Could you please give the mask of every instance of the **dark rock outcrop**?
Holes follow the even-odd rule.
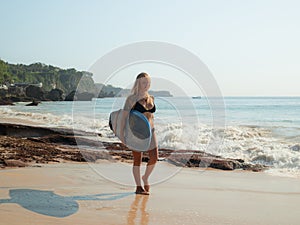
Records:
[[[8,93],[8,91],[4,89],[0,89],[0,98],[5,98]]]
[[[14,105],[12,101],[8,99],[0,99],[0,105]]]
[[[28,88],[27,86],[25,92],[27,97],[33,98],[39,100],[44,100],[45,98],[45,94],[41,87],[38,87],[33,85],[29,85]]]
[[[69,129],[50,128],[44,127],[37,127],[24,125],[5,123],[0,123],[0,135],[25,138],[32,137],[44,137],[50,135],[58,134],[59,135],[72,136],[76,135],[77,136],[89,135],[93,135],[93,133],[91,133]]]
[[[28,164],[20,160],[15,160],[11,159],[13,160],[2,160],[4,161],[4,165],[8,167],[24,167],[28,166]]]
[[[6,99],[10,100],[8,101],[15,102],[31,102],[32,100],[32,98],[30,97],[25,97],[27,96],[21,97],[12,96]]]
[[[75,92],[77,91],[73,91],[67,95],[65,99],[65,101],[91,101],[94,96],[94,94],[92,93],[87,92],[79,93]]]
[[[60,162],[66,160],[68,161],[85,162],[89,161],[94,162],[99,159],[105,159],[109,160],[113,158],[105,151],[80,150],[76,147],[60,145],[49,143],[41,143],[28,139],[22,139],[14,137],[0,136],[0,167],[11,166],[25,166],[30,164],[28,163],[37,163]]]
[[[65,101],[76,101],[77,99],[77,97],[75,95],[76,91],[73,91],[71,92],[66,96]]]
[[[34,100],[30,103],[25,105],[26,106],[39,106],[37,105],[41,102]]]
[[[59,89],[52,89],[51,91],[46,94],[46,99],[52,101],[63,101],[63,91]]]
[[[92,93],[86,92],[82,92],[84,93],[80,93],[76,94],[78,102],[79,101],[91,101],[94,96],[94,94]]]

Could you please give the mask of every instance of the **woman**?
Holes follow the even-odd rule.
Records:
[[[135,194],[142,194],[149,195],[150,186],[148,181],[149,177],[153,170],[158,158],[158,149],[156,136],[154,130],[154,118],[153,114],[156,110],[154,102],[154,97],[149,95],[148,91],[150,87],[151,81],[150,76],[146,73],[143,72],[138,75],[136,79],[133,87],[131,91],[131,95],[127,97],[124,107],[123,118],[127,118],[129,111],[133,109],[138,111],[144,114],[147,118],[150,124],[152,131],[152,137],[149,149],[148,151],[149,155],[149,160],[146,168],[145,173],[142,177],[144,187],[142,187],[141,181],[140,168],[142,161],[142,152],[133,151],[133,175],[135,180],[136,186]],[[124,144],[124,133],[121,133],[121,140]],[[121,126],[124,128],[125,123],[123,119]],[[125,129],[121,129],[122,131]]]

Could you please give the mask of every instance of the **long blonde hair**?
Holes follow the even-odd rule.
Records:
[[[139,76],[137,76],[134,84],[131,90],[131,94],[134,95],[138,95],[139,91],[140,83],[140,78],[150,78],[150,77],[147,73],[143,72],[139,74],[137,75]]]
[[[140,85],[140,78],[146,78],[150,79],[150,77],[147,73],[143,72],[141,72],[136,78],[135,82],[131,90],[131,95],[136,96],[134,97],[138,98],[139,89]],[[146,108],[150,109],[151,108],[154,106],[153,98],[150,96],[148,92],[146,94]],[[136,99],[136,101],[138,101],[141,99]]]

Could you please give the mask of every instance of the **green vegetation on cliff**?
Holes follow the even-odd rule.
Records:
[[[81,80],[79,89],[80,88],[79,92],[94,92],[94,82],[92,78],[92,74],[88,72],[80,71],[73,69],[63,69],[49,65],[47,65],[40,63],[36,63],[28,65],[20,64],[10,64],[0,59],[0,84],[11,83],[28,83],[35,84],[42,83],[44,90],[49,91],[54,88],[57,88],[62,90],[67,94],[76,89],[79,82]]]

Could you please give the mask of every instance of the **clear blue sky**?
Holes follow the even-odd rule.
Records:
[[[0,9],[0,58],[11,63],[26,63],[41,62],[64,68],[75,68],[79,70],[87,70],[99,58],[113,49],[133,42],[151,40],[167,42],[178,45],[196,54],[211,70],[224,96],[290,96],[300,96],[300,12],[300,1],[296,0],[194,0],[178,1],[174,0],[134,1],[124,0],[90,1],[62,0],[42,1],[36,0],[18,1],[14,0],[8,1],[1,0]]]

